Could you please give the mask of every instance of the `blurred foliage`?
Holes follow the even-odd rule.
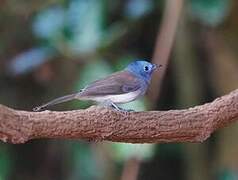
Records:
[[[73,168],[71,171],[72,173],[70,178],[71,180],[82,179],[88,180],[93,179],[98,179],[98,177],[102,176],[101,173],[98,168],[95,163],[95,158],[93,155],[92,149],[90,148],[89,144],[84,144],[74,143],[73,146],[72,150],[73,150],[72,154],[73,158],[71,162],[73,164]]]
[[[8,178],[6,177],[8,177],[11,170],[12,161],[10,157],[11,154],[7,151],[9,151],[6,147],[2,146],[1,145],[0,154],[0,179],[3,180]]]
[[[206,25],[215,26],[216,26],[224,22],[224,20],[228,15],[230,13],[231,1],[229,0],[208,0],[210,1],[204,0],[190,0],[191,2],[191,12],[194,18],[196,18]]]
[[[126,0],[122,1],[96,0],[61,0],[25,1],[9,0],[0,2],[0,100],[2,104],[10,105],[16,108],[30,110],[34,105],[39,104],[57,96],[78,91],[90,82],[122,69],[131,61],[138,58],[150,59],[153,53],[157,33],[166,2],[161,0]],[[231,132],[223,131],[217,136],[212,138],[206,143],[197,145],[185,144],[135,145],[119,143],[84,143],[76,141],[64,141],[60,144],[44,140],[45,143],[36,142],[21,146],[0,145],[0,180],[9,179],[82,179],[120,179],[127,170],[136,171],[136,167],[128,167],[132,159],[139,159],[135,162],[139,166],[138,179],[213,179],[230,180],[237,179],[238,165],[238,146],[235,145],[238,127],[234,126]],[[237,40],[238,35],[237,26],[237,11],[238,3],[233,0],[191,0],[185,2],[184,8],[169,66],[157,105],[158,109],[182,108],[206,102],[237,87],[237,65]],[[151,106],[146,97],[121,107],[141,111],[146,110]],[[64,103],[58,110],[89,107],[90,102],[73,101],[70,105]]]
[[[134,158],[142,160],[148,159],[152,157],[154,150],[154,145],[150,144],[145,145],[141,144],[133,144],[117,143],[113,143],[112,146],[114,150],[115,154],[113,154],[114,158],[119,161],[124,161],[129,159]]]
[[[140,17],[144,16],[150,12],[153,6],[153,5],[152,1],[142,0],[129,0],[125,7],[125,11],[124,12],[126,16],[127,17],[133,19],[142,18]]]

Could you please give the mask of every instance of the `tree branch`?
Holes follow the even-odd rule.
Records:
[[[14,143],[23,143],[31,139],[48,138],[79,139],[87,139],[97,141],[105,140],[117,142],[140,143],[178,142],[200,142],[206,140],[212,132],[233,122],[238,119],[238,89],[229,94],[216,99],[215,101],[197,107],[181,110],[158,111],[140,112],[131,112],[126,113],[115,111],[110,109],[102,108],[94,106],[85,110],[79,110],[59,112],[50,111],[38,112],[29,112],[16,110],[0,105],[0,139],[5,142]]]
[[[163,17],[158,33],[156,40],[155,47],[153,55],[152,62],[156,64],[161,64],[164,66],[159,71],[155,71],[153,74],[151,85],[149,89],[149,93],[148,94],[150,99],[154,106],[159,96],[159,95],[161,88],[160,89],[169,61],[169,56],[172,49],[172,48],[177,27],[180,17],[181,12],[183,8],[184,2],[184,0],[166,0],[165,3],[165,7]]]

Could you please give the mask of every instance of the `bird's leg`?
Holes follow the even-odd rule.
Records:
[[[103,102],[99,105],[101,105],[105,107],[110,107],[118,111],[125,112],[131,112],[135,110],[127,110],[120,107],[116,105],[116,104],[109,100]]]
[[[111,105],[112,107],[119,111],[124,112],[132,112],[135,110],[129,109],[125,109],[118,106],[112,102]]]
[[[100,105],[104,107],[110,107],[115,109],[119,111],[121,110],[118,106],[111,101],[109,100],[107,100],[102,102],[98,105]]]
[[[134,112],[134,110],[132,109],[126,109],[119,107],[118,106],[119,110],[119,111],[126,112]]]
[[[111,105],[111,101],[107,101],[109,100],[101,102],[98,104],[98,105],[102,107],[113,107]]]
[[[117,105],[112,102],[111,103],[111,107],[112,107],[117,110],[120,111],[122,111],[122,108],[118,107]]]

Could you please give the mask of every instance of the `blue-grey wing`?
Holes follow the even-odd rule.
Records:
[[[88,85],[80,94],[80,96],[90,97],[91,96],[113,95],[118,94],[122,94],[132,92],[137,90],[141,88],[142,84],[142,80],[133,74],[127,71],[120,71],[122,72],[115,73],[107,77],[96,81]]]

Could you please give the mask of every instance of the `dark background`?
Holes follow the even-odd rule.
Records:
[[[53,98],[78,91],[89,82],[123,68],[131,61],[137,58],[143,58],[151,60],[155,49],[156,38],[160,27],[166,1],[158,0],[86,0],[44,0],[40,1],[30,0],[1,0],[0,5],[0,103],[20,110],[30,110],[34,107]],[[23,180],[33,179],[38,180],[66,179],[73,180],[79,179],[86,180],[109,180],[114,179],[131,180],[135,179],[144,180],[162,179],[191,180],[208,180],[212,179],[225,180],[238,180],[238,124],[232,124],[227,128],[220,130],[214,134],[204,143],[191,143],[140,145],[123,144],[106,142],[100,143],[94,143],[77,140],[35,140],[22,145],[0,144],[0,180],[12,179]],[[218,96],[225,94],[238,87],[238,2],[234,0],[189,0],[184,3],[163,84],[153,91],[160,91],[158,100],[152,102],[146,97],[125,107],[137,110],[149,110],[151,106],[156,110],[181,109],[211,101]],[[89,103],[73,101],[50,108],[54,110],[67,110],[89,107]]]

